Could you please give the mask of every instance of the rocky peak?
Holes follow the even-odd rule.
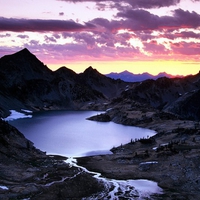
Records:
[[[40,61],[36,56],[29,52],[30,51],[26,48],[14,54],[3,56],[5,57],[0,58],[0,72],[1,74],[5,74],[5,76],[7,80],[7,84],[10,85],[18,83],[22,81],[23,80],[27,80],[45,78],[46,76],[46,79],[50,77],[52,72],[49,68]]]
[[[89,67],[82,73],[85,75],[100,75],[100,73],[95,69],[90,66],[91,67]]]
[[[15,55],[21,55],[19,54],[24,55],[30,55],[35,56],[26,48],[25,48],[21,50],[20,51],[15,53]]]
[[[64,66],[62,67],[61,67],[54,72],[54,76],[55,75],[58,77],[64,77],[67,78],[65,77],[72,78],[77,76],[77,75],[73,70],[69,69]]]
[[[13,54],[9,55],[7,55],[1,58],[2,61],[7,61],[11,60],[18,61],[18,62],[23,60],[24,61],[28,60],[26,59],[36,60],[40,62],[36,57],[36,56],[31,53],[27,48],[25,48]]]

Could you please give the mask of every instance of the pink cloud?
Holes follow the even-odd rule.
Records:
[[[195,55],[199,56],[200,52],[200,45],[199,43],[191,42],[190,43],[184,42],[181,42],[177,43],[171,43],[171,46],[172,50],[175,54],[188,55]]]
[[[153,54],[154,55],[166,55],[170,53],[170,50],[169,49],[165,49],[167,48],[162,44],[158,44],[157,41],[153,40],[152,41],[147,43],[147,42],[142,43],[144,44],[144,50],[148,52]]]

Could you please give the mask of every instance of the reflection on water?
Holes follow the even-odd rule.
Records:
[[[105,123],[86,120],[90,116],[98,114],[98,112],[92,111],[50,111],[33,114],[33,118],[20,119],[8,122],[18,128],[24,135],[34,143],[36,147],[50,154],[58,154],[68,156],[79,156],[100,154],[104,154],[109,152],[112,147],[127,143],[136,138],[141,138],[154,135],[156,133],[150,130],[116,124],[112,122],[107,122]]]

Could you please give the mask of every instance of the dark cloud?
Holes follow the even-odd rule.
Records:
[[[122,23],[124,28],[135,31],[142,30],[157,30],[167,29],[188,28],[196,28],[200,26],[200,15],[195,12],[193,12],[185,11],[181,9],[177,9],[176,11],[175,9],[173,16],[158,16],[150,13],[150,12],[143,10],[128,10],[125,12],[119,12],[116,17],[120,17],[124,19],[124,22]]]
[[[95,27],[94,26],[88,23],[83,25],[79,23],[77,23],[71,20],[70,21],[58,20],[51,20],[31,19],[22,19],[10,18],[6,18],[0,17],[0,31],[6,31],[21,32],[25,31],[38,32],[43,32],[52,31],[56,32],[69,31],[78,31],[90,29]]]
[[[123,23],[126,21],[124,20],[114,20],[110,21],[106,19],[102,18],[96,18],[91,21],[90,22],[90,23],[95,25],[97,28],[99,32],[107,32],[105,31],[113,32],[113,33],[120,29],[125,29],[125,27]]]
[[[200,15],[193,11],[194,12],[185,11],[181,9],[178,9],[174,11],[174,16],[175,20],[178,20],[179,24],[181,24],[183,27],[184,29],[184,24],[186,27],[190,27],[195,28],[199,26],[200,26]]]
[[[155,8],[168,7],[173,5],[177,5],[180,1],[181,0],[126,0],[128,1],[124,1],[130,4],[133,8],[147,8],[145,9],[151,8]]]
[[[173,12],[173,16],[158,16],[153,14],[148,11],[144,10],[128,10],[125,12],[119,12],[116,17],[118,17],[118,20],[112,20],[110,21],[106,19],[102,18],[96,18],[90,21],[90,24],[92,24],[98,28],[93,31],[101,31],[105,32],[108,31],[114,33],[121,29],[125,29],[131,31],[141,31],[146,32],[145,34],[142,35],[145,37],[146,33],[148,34],[148,36],[151,31],[156,30],[158,31],[169,30],[169,36],[171,31],[183,28],[198,28],[200,25],[200,15],[195,12],[193,12],[185,11],[181,9],[178,9]],[[148,33],[147,33],[149,30],[150,32]]]

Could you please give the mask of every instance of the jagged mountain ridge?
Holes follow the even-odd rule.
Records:
[[[159,75],[155,75],[155,76],[150,74],[146,72],[141,74],[134,74],[126,70],[124,71],[119,73],[115,73],[113,72],[105,75],[108,77],[115,79],[120,79],[126,82],[140,82],[148,79],[152,79],[155,80],[159,78],[164,77],[172,78],[175,77],[171,75],[164,72],[157,74]],[[175,76],[178,77],[183,77],[181,76]]]
[[[80,109],[85,104],[89,102],[105,102],[114,94],[118,94],[126,88],[127,83],[120,81],[115,81],[101,74],[96,70],[90,67],[80,74],[77,74],[71,70],[63,67],[55,71],[52,71],[27,49],[24,49],[14,54],[5,56],[0,59],[0,113],[2,117],[8,114],[8,110],[12,109],[19,110],[20,108],[24,108],[32,110],[44,110],[67,109]]]

